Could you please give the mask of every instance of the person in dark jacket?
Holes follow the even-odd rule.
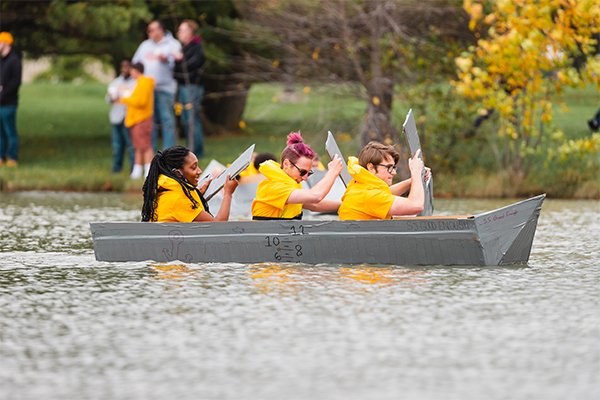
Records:
[[[598,132],[598,131],[600,128],[600,108],[596,113],[594,117],[592,119],[588,120],[588,125],[590,129],[593,132]]]
[[[204,88],[202,82],[202,69],[205,59],[200,37],[196,35],[199,26],[193,20],[185,20],[178,26],[177,37],[183,46],[182,52],[175,57],[176,61],[174,71],[174,76],[178,84],[178,100],[182,105],[182,111],[181,116],[183,129],[188,142],[188,147],[191,148],[198,158],[204,156],[203,135],[203,130],[200,118],[201,105],[204,92]]]
[[[16,115],[18,103],[18,94],[21,83],[22,75],[22,65],[20,57],[13,49],[14,38],[9,32],[0,32],[0,54],[1,58],[0,63],[0,166],[5,165],[11,167],[16,167],[18,162],[19,142],[16,127]]]

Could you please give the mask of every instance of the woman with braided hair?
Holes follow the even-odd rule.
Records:
[[[237,181],[231,179],[228,175],[224,188],[224,195],[219,212],[214,216],[209,212],[208,205],[197,187],[200,176],[202,172],[198,165],[198,159],[190,150],[182,146],[174,146],[157,153],[152,160],[148,175],[143,186],[144,203],[142,209],[142,222],[198,222],[227,221],[229,217],[232,195],[237,186]]]
[[[322,180],[310,189],[303,189],[301,183],[306,180],[312,173],[313,160],[317,154],[303,140],[300,132],[293,132],[288,135],[287,145],[281,155],[281,164],[272,160],[268,160],[259,165],[259,171],[267,178],[258,185],[256,197],[252,205],[252,215],[254,220],[302,219],[302,208],[322,212],[336,212],[340,205],[340,201],[324,199],[330,190],[336,178],[341,172],[343,165],[340,159],[336,156],[328,165],[328,171]]]

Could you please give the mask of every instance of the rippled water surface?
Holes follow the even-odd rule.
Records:
[[[535,399],[599,399],[600,387],[600,210],[599,202],[545,200],[528,266],[517,267],[441,267],[419,268],[397,266],[192,264],[108,263],[95,261],[89,228],[89,221],[137,221],[141,202],[137,196],[51,193],[0,194],[0,399]],[[506,205],[511,201],[437,200],[436,207],[440,213],[475,213]]]

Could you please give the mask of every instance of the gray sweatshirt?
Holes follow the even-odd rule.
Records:
[[[173,70],[175,62],[174,55],[181,52],[182,45],[174,38],[170,32],[166,32],[164,37],[158,42],[148,39],[142,42],[136,51],[131,62],[141,62],[144,66],[144,75],[154,78],[156,91],[162,91],[174,94],[176,91],[176,82],[173,76]],[[164,55],[168,58],[166,62],[162,62],[157,56]]]

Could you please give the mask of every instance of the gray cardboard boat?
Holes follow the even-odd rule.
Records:
[[[366,221],[315,220],[293,221],[251,221],[199,223],[100,222],[90,223],[96,260],[113,262],[152,260],[158,262],[180,261],[189,263],[226,262],[250,263],[265,262],[281,262],[315,264],[363,264],[424,265],[484,265],[489,266],[519,264],[528,262],[544,194],[478,215],[400,217],[392,220]]]

